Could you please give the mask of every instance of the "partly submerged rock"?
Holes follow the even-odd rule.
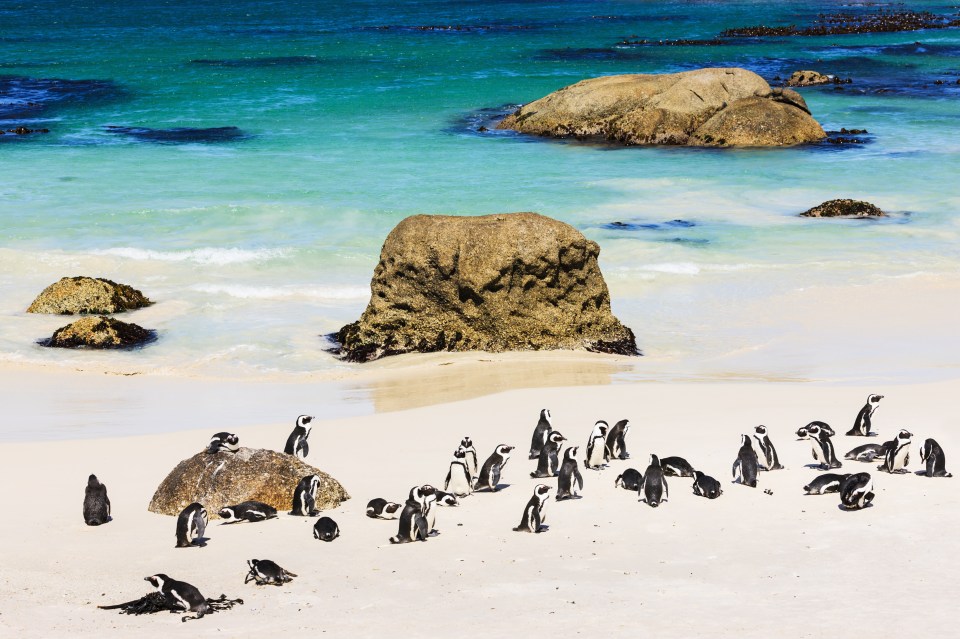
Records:
[[[159,485],[148,507],[150,512],[177,516],[188,504],[195,502],[202,503],[212,518],[225,506],[251,500],[263,502],[282,512],[291,510],[294,489],[303,477],[313,474],[320,476],[320,485],[316,499],[317,508],[322,510],[336,507],[351,497],[338,481],[295,456],[271,450],[240,447],[236,453],[224,452],[209,454],[204,451],[180,462]]]
[[[488,351],[574,349],[637,355],[634,333],[611,314],[609,293],[598,264],[599,246],[568,224],[530,212],[470,217],[418,215],[404,219],[388,235],[372,280],[370,302],[359,320],[342,328],[336,335],[342,357],[354,361],[368,361],[387,355],[415,352],[484,350]]]
[[[799,214],[803,217],[851,217],[855,218],[874,217],[886,217],[888,214],[876,206],[868,202],[849,199],[834,199],[823,203]]]
[[[827,75],[811,70],[800,70],[792,73],[786,82],[786,86],[791,87],[802,87],[828,84],[834,81],[832,76]]]
[[[707,68],[682,73],[653,75],[639,74],[608,76],[585,80],[557,91],[524,106],[501,121],[498,127],[535,135],[558,137],[600,138],[627,145],[756,146],[783,146],[818,141],[827,136],[796,92],[775,91],[757,74],[740,68]]]
[[[100,349],[132,348],[153,341],[156,337],[155,331],[146,329],[136,324],[124,322],[104,316],[87,316],[56,330],[51,338],[40,343],[46,346],[64,348],[78,348],[82,347]]]
[[[138,290],[124,284],[119,284],[108,279],[81,276],[63,278],[43,290],[27,309],[27,313],[42,313],[72,315],[77,314],[111,314],[148,306],[153,303]]]

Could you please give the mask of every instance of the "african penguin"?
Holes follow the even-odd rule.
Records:
[[[205,546],[204,534],[208,519],[207,511],[201,504],[194,502],[183,509],[178,516],[176,528],[176,548],[186,548],[194,545]]]
[[[738,456],[733,465],[732,471],[735,482],[751,487],[756,487],[759,463],[757,454],[753,449],[751,436],[745,434],[741,436],[741,446],[738,452]]]
[[[694,477],[694,469],[685,459],[675,456],[662,458],[660,461],[661,467],[663,469],[665,476],[688,477]]]
[[[807,495],[820,495],[835,492],[839,492],[841,484],[850,474],[845,474],[825,473],[817,476],[808,484],[803,487],[803,489]]]
[[[823,429],[814,423],[807,426],[807,438],[812,442],[812,456],[822,470],[827,470],[835,468],[839,468],[843,465],[836,458],[834,446],[830,435]]]
[[[366,515],[371,518],[388,519],[395,519],[400,515],[403,505],[393,502],[389,502],[382,498],[374,498],[368,502],[366,509]]]
[[[235,523],[242,521],[257,522],[276,517],[277,513],[276,509],[264,503],[252,500],[222,508],[218,514],[220,518],[224,519],[226,524]]]
[[[302,459],[306,458],[309,452],[308,438],[312,427],[311,423],[314,417],[306,415],[301,415],[297,418],[295,426],[288,438],[284,449],[284,453],[294,455]]]
[[[316,507],[316,499],[320,483],[320,477],[315,474],[303,477],[296,486],[293,496],[291,515],[300,516],[315,516],[319,510]]]
[[[868,395],[866,403],[859,412],[856,418],[853,427],[845,434],[848,436],[863,436],[865,437],[870,435],[871,419],[878,406],[879,402],[884,396],[873,394]]]
[[[336,522],[330,517],[325,516],[317,519],[313,527],[313,535],[315,539],[327,542],[330,542],[339,537],[340,531]]]
[[[945,466],[945,455],[939,444],[932,437],[925,440],[920,453],[921,461],[925,463],[926,467],[924,475],[928,477],[952,477],[952,474],[946,471]]]
[[[529,474],[533,478],[553,477],[557,475],[559,464],[559,452],[562,442],[567,440],[559,431],[551,431],[547,437],[547,441],[542,448],[539,457],[537,470]]]
[[[540,533],[543,528],[543,519],[545,502],[549,497],[550,488],[544,484],[538,484],[535,488],[532,496],[527,503],[524,508],[520,524],[512,530],[519,532]]]
[[[583,479],[579,469],[579,465],[575,457],[579,447],[569,447],[565,450],[563,462],[558,475],[558,487],[556,495],[556,501],[573,498],[580,498],[579,491],[583,490]]]
[[[539,420],[533,432],[529,454],[529,459],[538,459],[541,450],[547,441],[547,437],[552,428],[551,415],[549,409],[541,409]]]
[[[444,484],[444,490],[459,496],[467,496],[473,492],[474,480],[470,470],[466,452],[461,445],[453,454],[453,458],[450,463],[447,475]]]
[[[426,541],[430,530],[423,512],[427,507],[427,496],[421,486],[413,486],[410,491],[408,499],[405,504],[399,518],[398,534],[388,539],[393,544],[407,543],[417,541]]]
[[[884,456],[884,448],[882,444],[864,444],[853,449],[847,452],[843,458],[863,462],[872,462],[878,457]]]
[[[500,444],[482,466],[476,485],[476,490],[487,490],[495,492],[498,490],[498,486],[501,474],[507,462],[514,447],[503,444]]]
[[[797,434],[798,438],[801,439],[807,438],[809,430],[814,427],[819,431],[825,432],[828,436],[832,437],[836,435],[835,430],[825,422],[821,421],[812,421],[805,426],[798,429]]]
[[[460,506],[458,498],[455,494],[448,492],[437,490],[435,490],[436,502],[437,506],[452,507]]]
[[[639,501],[645,502],[652,507],[657,507],[660,503],[668,501],[668,488],[667,484],[661,463],[657,455],[651,454],[649,464],[643,475],[643,481],[639,490]]]
[[[258,585],[274,585],[279,586],[291,581],[297,575],[281,567],[271,560],[265,560],[252,559],[247,562],[249,567],[249,571],[245,579],[244,584],[252,580]]]
[[[700,471],[695,471],[693,487],[693,494],[705,497],[709,499],[714,499],[718,497],[722,494],[722,487],[720,482],[714,478],[707,475]]]
[[[478,473],[478,463],[476,450],[473,445],[472,440],[468,435],[461,440],[460,447],[464,451],[467,464],[467,468],[472,479],[475,483]]]
[[[758,458],[760,465],[760,469],[767,471],[782,469],[784,468],[780,463],[775,449],[768,435],[766,426],[760,425],[755,427],[755,432],[753,436],[757,444]]]
[[[884,450],[884,461],[877,469],[886,472],[900,474],[908,472],[906,468],[909,462],[910,447],[912,435],[908,430],[901,429],[896,438],[883,444]]]
[[[95,474],[91,474],[88,478],[88,483],[85,489],[85,495],[83,505],[83,517],[86,524],[90,526],[98,526],[111,521],[111,508],[110,501],[107,494],[107,489],[105,485],[99,482]]]
[[[869,473],[859,473],[849,475],[841,482],[840,487],[841,506],[845,509],[850,510],[855,510],[863,508],[871,504],[874,497],[872,479]]]
[[[605,458],[609,460],[614,458],[624,460],[629,458],[625,444],[625,437],[629,429],[629,420],[625,419],[617,422],[612,428],[608,430],[605,448]]]
[[[143,578],[162,594],[169,605],[175,608],[179,608],[185,611],[196,613],[193,619],[198,619],[212,611],[207,601],[195,586],[185,582],[175,580],[162,573]],[[183,617],[182,621],[186,621],[189,617]]]
[[[636,492],[639,491],[643,481],[643,475],[637,470],[633,468],[627,469],[615,479],[615,487],[621,487],[627,490]]]
[[[239,448],[239,437],[235,434],[227,432],[217,432],[211,438],[205,451],[209,454],[214,454],[220,452],[224,452],[235,453]]]
[[[588,440],[586,456],[584,462],[585,467],[592,470],[596,470],[606,466],[606,435],[609,427],[606,421],[598,420],[595,425]]]

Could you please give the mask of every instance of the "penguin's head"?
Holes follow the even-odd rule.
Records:
[[[535,488],[534,493],[537,498],[542,502],[549,498],[550,487],[544,484],[538,484]]]
[[[508,445],[502,444],[497,446],[496,452],[503,457],[506,458],[508,457],[514,448],[514,447]]]
[[[565,452],[564,456],[565,460],[573,461],[577,453],[579,446],[574,447],[568,447]]]
[[[798,439],[803,439],[807,438],[808,432],[808,428],[805,426],[800,428],[796,431],[796,435]]]
[[[897,439],[902,442],[909,442],[913,434],[903,428],[897,435]]]
[[[619,421],[615,424],[614,428],[618,428],[622,429],[625,434],[629,427],[629,419],[624,419]]]
[[[868,396],[868,404],[876,404],[885,396],[874,394],[872,394]]]
[[[312,427],[310,425],[314,418],[313,416],[305,415],[301,415],[297,418],[296,425],[297,426],[308,430]]]
[[[649,457],[649,465],[652,466],[659,466],[661,465],[659,457],[655,454],[651,454]]]
[[[420,486],[420,490],[422,494],[426,496],[430,496],[435,498],[436,492],[437,494],[437,489],[432,486],[427,484]]]
[[[815,423],[811,423],[804,427],[806,431],[806,437],[816,439],[819,437],[821,431],[820,426]]]
[[[541,414],[541,419],[545,419],[548,423],[551,422],[552,417],[549,409],[542,409]]]
[[[158,589],[162,588],[164,583],[170,579],[164,574],[157,574],[151,576],[145,577],[144,580],[149,582],[152,586]]]
[[[767,430],[765,425],[759,425],[755,427],[755,430],[756,434],[762,437],[766,435]]]
[[[472,439],[468,436],[465,436],[462,440],[460,446],[464,449],[468,449],[473,447]]]
[[[609,426],[606,421],[600,420],[595,423],[595,433],[602,436],[606,436]]]
[[[218,514],[220,518],[230,521],[236,519],[235,513],[232,507],[225,507],[220,510]]]
[[[562,441],[566,441],[566,438],[558,431],[552,431],[549,435],[549,440],[553,442],[558,443]]]
[[[741,437],[741,446],[746,446],[752,449],[751,437],[750,436],[746,434],[742,434]]]
[[[466,453],[463,447],[462,446],[456,450],[453,455],[455,459],[457,459],[461,460],[465,458]]]
[[[99,481],[95,474],[91,474],[88,479],[88,487],[92,488],[96,488],[100,486],[100,482]]]

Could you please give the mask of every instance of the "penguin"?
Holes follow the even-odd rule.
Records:
[[[627,490],[635,492],[639,490],[643,482],[643,475],[637,470],[633,468],[627,469],[615,479],[615,487],[621,487]]]
[[[514,447],[503,444],[500,444],[482,466],[476,485],[476,490],[487,490],[495,492],[498,490],[498,486],[501,474],[507,462]]]
[[[280,586],[291,581],[297,575],[281,567],[271,560],[265,560],[252,559],[247,562],[250,569],[244,581],[245,584],[252,580],[258,585],[273,585]]]
[[[257,522],[277,517],[277,513],[276,509],[264,503],[255,501],[246,501],[239,504],[225,507],[220,510],[218,514],[220,518],[224,519],[226,524],[235,523],[242,521]]]
[[[664,458],[660,460],[661,466],[664,472],[665,476],[688,477],[694,477],[695,472],[692,466],[684,459],[680,457],[673,456]]]
[[[186,548],[194,545],[205,546],[204,534],[208,519],[207,511],[201,504],[194,502],[183,509],[178,516],[176,528],[176,548]]]
[[[397,519],[403,507],[402,505],[394,502],[389,502],[382,498],[374,498],[368,502],[366,509],[366,515],[371,518],[386,519]]]
[[[722,494],[722,487],[720,482],[714,478],[705,474],[700,471],[694,471],[693,493],[698,496],[702,496],[710,499],[714,499],[718,497]]]
[[[643,481],[638,492],[640,493],[639,501],[643,501],[652,507],[657,507],[660,503],[668,501],[668,488],[664,472],[659,459],[657,455],[650,454],[650,463],[643,475]]]
[[[295,455],[301,459],[305,459],[309,452],[309,446],[307,441],[312,427],[311,423],[314,417],[306,415],[300,415],[296,421],[296,425],[287,440],[284,451],[287,454]]]
[[[461,441],[460,446],[463,450],[465,454],[465,459],[467,463],[467,468],[472,479],[475,483],[478,473],[478,463],[476,450],[470,437],[466,436]]]
[[[754,450],[752,444],[752,438],[745,434],[741,436],[741,446],[732,469],[734,481],[746,486],[752,487],[756,487],[759,462],[757,454]]]
[[[444,490],[460,497],[469,495],[473,492],[474,478],[471,474],[466,452],[462,446],[453,453],[453,458],[450,463],[447,475],[444,484]]]
[[[912,435],[908,430],[901,429],[896,438],[883,444],[884,450],[884,461],[877,469],[886,472],[900,474],[908,472],[906,468],[909,462],[910,447]]]
[[[878,457],[883,456],[884,452],[883,444],[866,444],[854,448],[845,454],[843,458],[863,462],[871,462]]]
[[[803,426],[798,429],[796,433],[797,440],[803,440],[807,438],[807,427]]]
[[[609,428],[607,422],[600,420],[595,423],[594,429],[588,439],[587,452],[584,462],[585,467],[592,470],[596,470],[606,466],[605,444],[606,440],[606,435]]]
[[[546,444],[548,435],[552,429],[552,421],[549,409],[541,409],[539,420],[533,432],[529,455],[529,459],[538,459],[542,448]]]
[[[313,527],[313,535],[315,539],[327,542],[330,542],[339,537],[340,531],[336,522],[330,517],[325,516],[318,518]]]
[[[766,471],[776,470],[785,468],[779,462],[776,451],[768,435],[766,426],[760,425],[755,427],[755,432],[753,436],[757,444],[758,458],[760,465],[760,469]]]
[[[797,433],[798,439],[803,439],[807,438],[808,432],[811,428],[815,427],[820,431],[826,432],[828,436],[832,437],[836,435],[834,429],[825,422],[821,421],[812,421],[805,426],[798,429]]]
[[[871,504],[874,497],[872,479],[869,473],[858,473],[847,476],[840,485],[841,506],[847,510],[857,510],[865,507]]]
[[[569,447],[565,450],[564,459],[558,477],[558,487],[556,495],[556,501],[574,498],[580,498],[579,491],[583,490],[583,479],[579,469],[579,465],[575,457],[579,447]]]
[[[562,442],[567,440],[559,431],[551,431],[548,436],[547,441],[541,449],[537,470],[529,474],[533,478],[539,478],[556,476],[559,468],[559,452]]]
[[[214,454],[220,452],[224,452],[235,453],[239,448],[239,437],[235,434],[227,432],[217,432],[211,438],[205,451],[209,454]]]
[[[320,483],[320,477],[314,474],[303,477],[296,486],[293,496],[291,515],[306,517],[309,516],[314,516],[319,512],[316,506],[316,499]]]
[[[812,454],[814,459],[822,470],[827,470],[835,468],[839,468],[843,465],[837,460],[833,443],[831,437],[826,430],[814,423],[807,426],[807,438],[811,440],[812,444]]]
[[[846,434],[848,436],[863,436],[865,437],[870,435],[871,419],[878,406],[879,402],[884,396],[873,394],[869,394],[866,403],[861,409],[856,417],[854,425]]]
[[[605,456],[607,461],[614,458],[624,460],[629,458],[625,444],[625,437],[629,429],[629,420],[625,419],[617,422],[612,428],[608,430],[605,448]]]
[[[143,578],[147,581],[161,593],[168,604],[172,607],[195,613],[194,619],[198,619],[211,612],[211,608],[206,600],[196,587],[188,583],[175,580],[162,573]],[[192,617],[184,616],[182,622]]]
[[[544,484],[538,484],[535,488],[532,496],[527,503],[524,508],[520,524],[512,529],[518,532],[539,533],[546,529],[543,526],[543,521],[544,509],[546,501],[549,497],[550,487]]]
[[[396,536],[389,538],[390,543],[395,544],[407,543],[417,541],[426,541],[429,531],[428,524],[423,512],[426,507],[426,496],[421,486],[414,486],[410,491],[409,496],[400,515],[398,532]]]
[[[448,492],[437,490],[435,490],[436,499],[436,503],[438,506],[451,507],[456,507],[460,505],[458,498],[455,494]]]
[[[840,491],[840,487],[843,481],[851,475],[847,474],[824,473],[815,477],[811,482],[803,487],[806,495],[820,495]]]
[[[99,482],[95,474],[91,474],[88,479],[88,483],[85,489],[85,495],[83,505],[83,516],[85,523],[89,526],[99,526],[112,520],[110,501],[107,494],[107,489],[105,485]]]
[[[921,461],[926,463],[925,477],[953,477],[950,473],[945,470],[945,455],[939,444],[933,438],[927,438],[924,443],[920,453]]]

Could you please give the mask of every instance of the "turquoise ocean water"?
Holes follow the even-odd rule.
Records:
[[[321,337],[360,315],[383,238],[402,217],[417,213],[481,214],[531,209],[569,222],[602,245],[601,261],[619,317],[635,329],[648,361],[714,359],[749,348],[755,339],[743,311],[773,296],[819,287],[872,284],[899,278],[954,275],[960,266],[960,30],[729,41],[721,46],[624,46],[623,39],[711,38],[725,28],[757,24],[808,24],[820,13],[875,11],[887,5],[829,2],[471,2],[232,2],[222,7],[184,1],[12,2],[0,0],[0,115],[2,127],[49,128],[50,133],[0,138],[0,361],[212,375],[304,374],[340,370]],[[768,150],[617,149],[480,131],[499,113],[581,79],[604,74],[672,72],[706,66],[743,66],[769,80],[807,67],[853,79],[853,84],[803,89],[812,112],[827,130],[867,129],[863,144]],[[160,303],[127,317],[159,332],[159,341],[135,353],[62,353],[34,344],[65,322],[22,312],[37,292],[63,275],[101,275],[135,285]],[[795,214],[834,196],[867,199],[895,214],[882,222],[824,222],[798,219]],[[955,17],[959,9],[947,2],[913,2],[906,7]],[[892,370],[866,372],[854,361],[839,377],[895,376]],[[763,374],[800,374],[789,360],[769,362]],[[955,365],[932,358],[914,365],[955,374]]]

